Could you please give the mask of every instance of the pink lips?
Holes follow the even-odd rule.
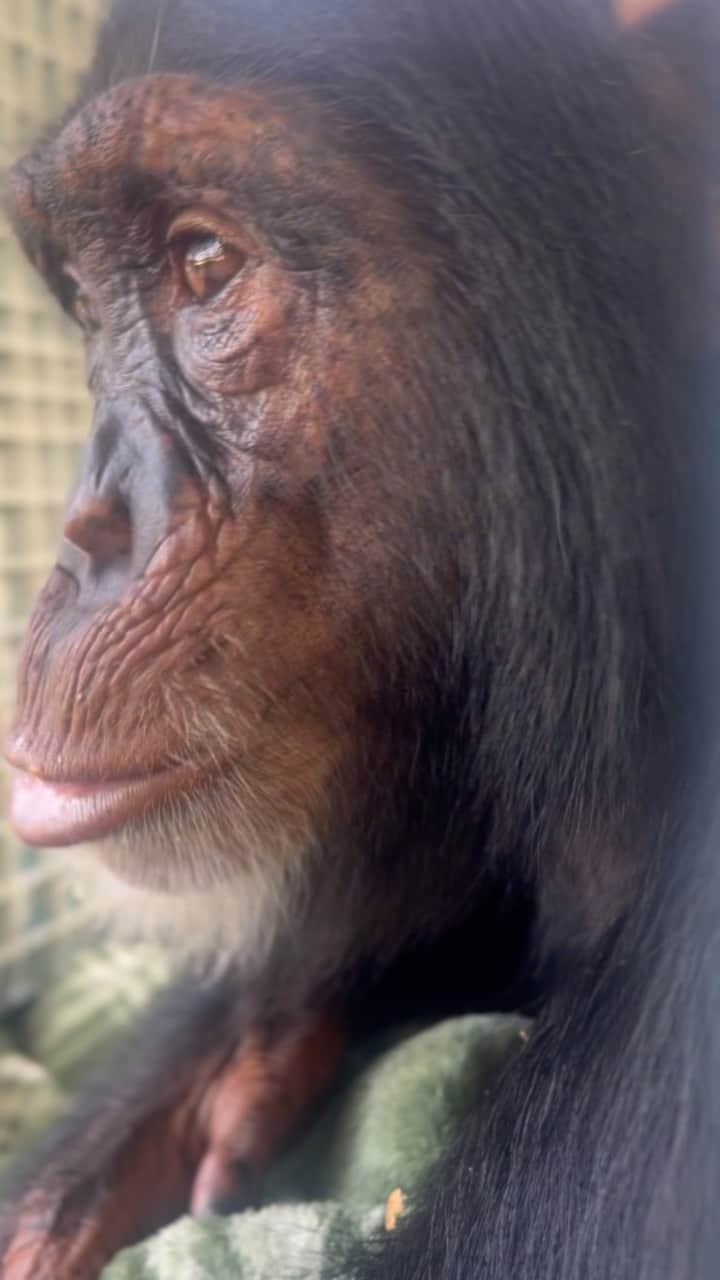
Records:
[[[170,770],[132,779],[99,781],[51,781],[16,768],[13,778],[10,815],[13,826],[22,840],[33,845],[65,846],[101,838],[116,830],[129,820],[173,794],[186,789],[192,780],[197,780],[197,770]]]

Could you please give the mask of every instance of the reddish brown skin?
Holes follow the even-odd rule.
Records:
[[[50,623],[57,592],[68,589],[64,573],[53,572],[32,617],[20,664],[17,711],[8,749],[12,763],[51,779],[115,779],[190,765],[203,777],[222,771],[228,759],[247,760],[250,776],[260,780],[263,812],[281,813],[283,834],[303,840],[306,830],[319,824],[337,772],[351,768],[364,697],[361,659],[350,641],[365,612],[364,582],[339,578],[333,567],[364,529],[363,573],[387,584],[386,624],[388,635],[403,603],[382,537],[369,518],[373,503],[371,423],[357,418],[367,387],[396,384],[403,354],[387,340],[386,321],[423,304],[431,284],[428,266],[408,265],[408,233],[400,208],[337,155],[313,109],[300,97],[266,99],[250,92],[214,92],[188,77],[169,75],[123,84],[80,112],[42,158],[42,190],[56,189],[80,198],[86,190],[109,218],[122,193],[127,163],[151,178],[166,177],[171,156],[174,182],[204,228],[231,229],[252,263],[224,292],[221,308],[189,308],[177,319],[177,285],[167,270],[142,306],[157,338],[172,330],[190,379],[216,407],[221,425],[225,404],[239,405],[261,442],[252,476],[230,440],[227,485],[241,500],[241,511],[231,512],[189,475],[177,488],[163,535],[148,563],[112,601],[59,637]],[[292,188],[296,141],[310,137],[327,170],[328,188],[345,192],[348,206],[362,198],[364,228],[385,246],[388,261],[403,248],[402,295],[385,280],[363,244],[349,242],[344,264],[354,286],[342,313],[319,309],[251,228],[238,221],[226,192],[198,184],[198,157],[229,165],[242,181],[244,139],[249,151],[267,142],[272,181]],[[47,238],[69,244],[88,282],[89,307],[100,313],[122,303],[102,277],[104,247],[92,235],[79,245],[73,227],[37,208],[33,158],[15,171],[11,212],[41,262]],[[132,531],[93,491],[81,487],[68,512],[63,536],[98,564],[132,545]],[[348,461],[349,482],[323,508],[317,506],[312,487],[326,470],[330,436],[329,406],[356,419],[363,469]],[[223,754],[192,721],[198,706],[228,734]],[[210,354],[197,340],[210,327],[224,337]],[[265,500],[281,466],[281,502]],[[360,328],[365,336],[359,356],[352,336]],[[130,376],[144,376],[130,358]]]
[[[2,1280],[81,1280],[96,1276],[113,1254],[188,1207],[199,1215],[244,1193],[296,1129],[304,1114],[318,1101],[335,1074],[345,1044],[342,1028],[331,1020],[310,1019],[273,1037],[260,1029],[249,1032],[232,1058],[216,1055],[195,1063],[191,1078],[178,1080],[177,1098],[127,1141],[92,1209],[70,1233],[63,1227],[62,1206],[50,1204],[43,1194],[29,1193],[16,1232],[3,1258]]]

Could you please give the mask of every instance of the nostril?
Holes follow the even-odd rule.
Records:
[[[129,556],[132,549],[132,533],[130,515],[125,503],[118,497],[108,498],[99,497],[83,501],[67,518],[63,532],[65,540],[90,557],[96,568],[121,557]]]

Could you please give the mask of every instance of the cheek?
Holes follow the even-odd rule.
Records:
[[[273,698],[286,697],[288,688],[302,683],[305,689],[313,688],[344,651],[340,639],[353,613],[352,602],[344,598],[330,571],[327,547],[313,519],[306,517],[302,524],[296,519],[272,520],[260,509],[241,519],[244,530],[242,538],[236,537],[220,582],[214,589],[218,608],[213,626],[222,643],[222,658],[229,680],[235,672],[240,683],[257,681],[258,689],[272,690]],[[212,615],[214,602],[207,602]]]
[[[346,642],[358,606],[333,575],[331,557],[316,514],[299,502],[297,512],[284,506],[276,512],[257,504],[223,527],[214,550],[214,573],[184,611],[187,644],[180,643],[174,671],[166,673],[180,704],[192,710],[201,736],[210,718],[227,736],[254,750],[262,743],[273,748],[280,735],[286,743],[300,735],[323,736],[333,716],[338,723],[352,717],[352,706],[357,692],[354,649]]]

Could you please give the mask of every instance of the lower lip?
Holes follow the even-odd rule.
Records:
[[[98,782],[53,782],[19,770],[14,772],[11,796],[10,816],[13,827],[21,839],[31,845],[63,847],[87,841],[95,841],[116,831],[127,822],[175,795],[186,790],[199,779],[197,770],[183,770],[177,769],[129,780]]]

